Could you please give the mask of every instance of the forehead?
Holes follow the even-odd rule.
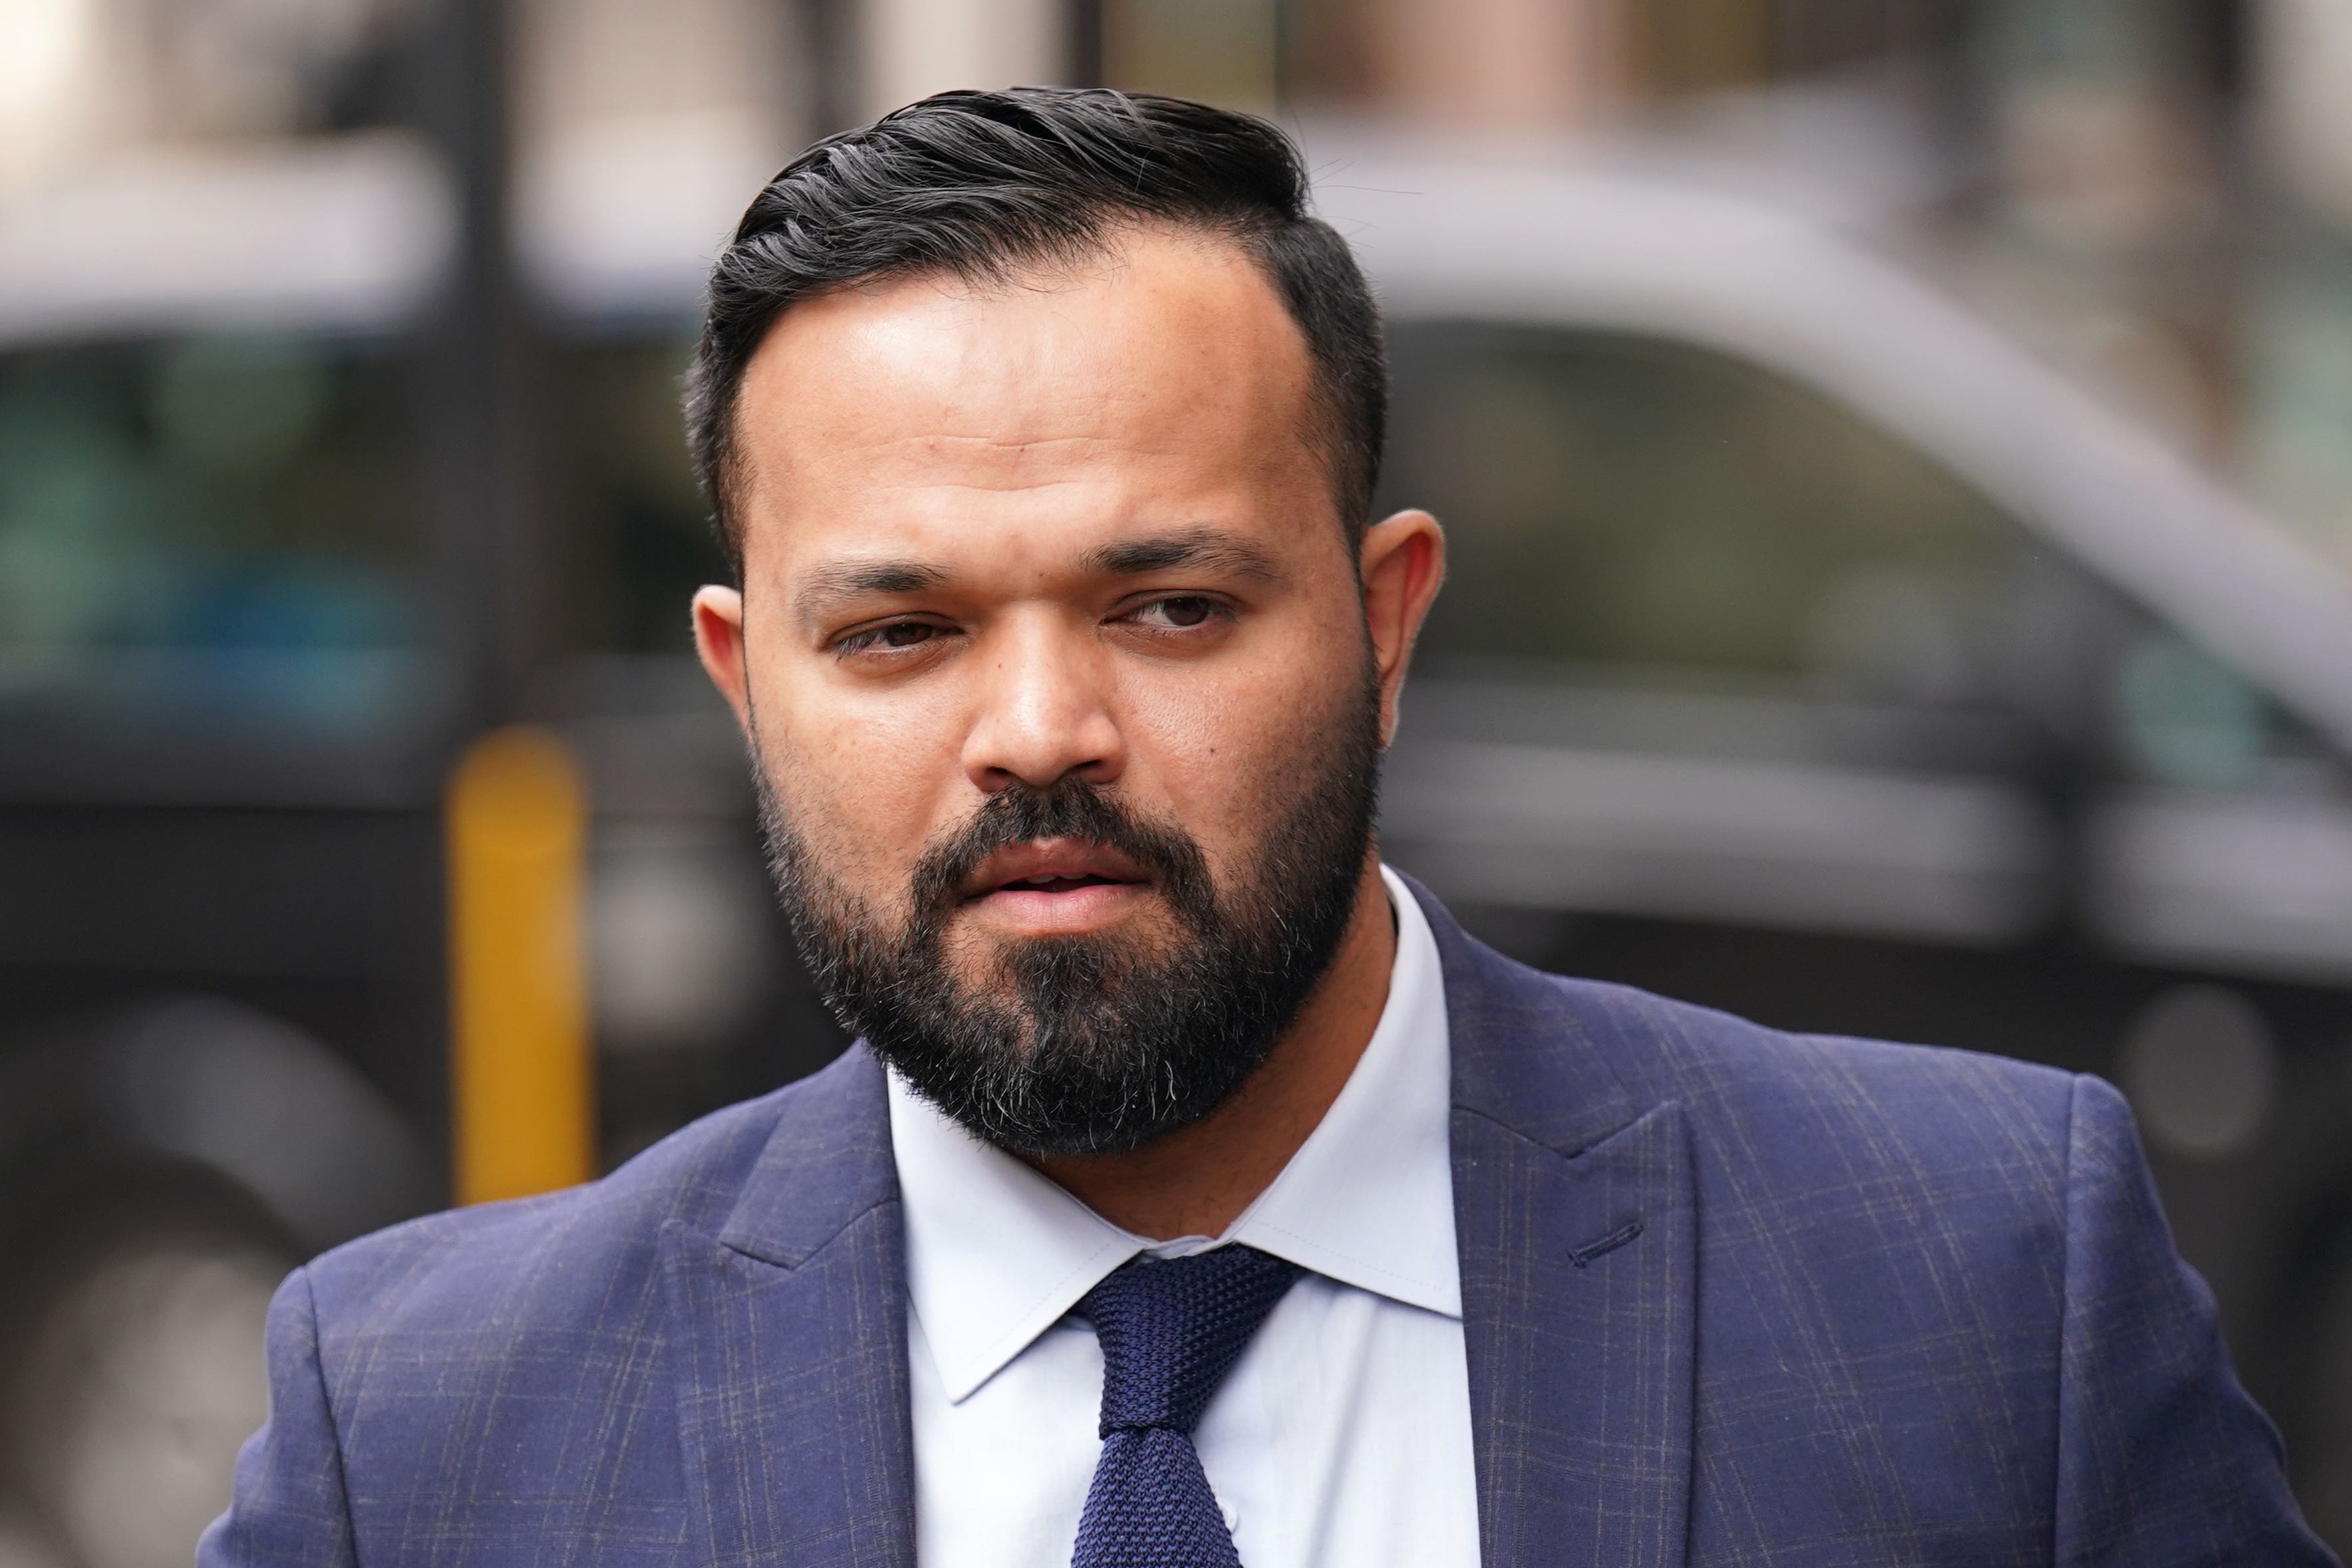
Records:
[[[1019,528],[1025,518],[1077,508],[1107,522],[1178,521],[1129,514],[1242,507],[1283,497],[1293,518],[1306,501],[1328,527],[1328,480],[1309,429],[1312,368],[1305,340],[1262,269],[1235,244],[1208,237],[1140,229],[1116,237],[1103,255],[984,285],[928,275],[838,292],[798,304],[782,316],[747,369],[736,417],[747,552],[838,526],[943,525],[954,519]]]

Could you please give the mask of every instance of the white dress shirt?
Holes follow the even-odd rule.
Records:
[[[906,1222],[918,1560],[922,1568],[1055,1568],[1068,1563],[1097,1455],[1102,1361],[1091,1327],[1066,1315],[1099,1279],[1141,1251],[1174,1256],[1238,1241],[1308,1269],[1271,1313],[1206,1411],[1194,1440],[1245,1568],[1467,1568],[1478,1563],[1475,1488],[1449,1154],[1450,1039],[1437,949],[1412,895],[1383,868],[1398,931],[1388,999],[1374,1034],[1338,1100],[1282,1173],[1222,1237],[1152,1244],[1104,1220],[1030,1166],[973,1138],[891,1075],[889,1113]]]

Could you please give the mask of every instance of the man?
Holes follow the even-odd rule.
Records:
[[[1442,580],[1443,535],[1426,513],[1369,517],[1385,409],[1378,317],[1343,242],[1309,216],[1296,153],[1265,123],[1166,100],[1031,89],[942,95],[814,148],[761,193],[717,267],[688,411],[696,449],[741,587],[705,589],[693,606],[699,651],[749,739],[780,893],[822,990],[862,1042],[816,1078],[709,1119],[587,1189],[424,1220],[331,1254],[289,1279],[272,1316],[273,1410],[202,1553],[206,1563],[729,1563],[1375,1568],[1456,1563],[2325,1563],[2285,1490],[2274,1433],[2234,1383],[2204,1289],[2175,1257],[2119,1098],[2099,1081],[1962,1054],[1786,1036],[1652,996],[1533,973],[1482,948],[1374,853],[1374,786],[1416,633]]]

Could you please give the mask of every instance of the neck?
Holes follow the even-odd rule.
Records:
[[[1036,1167],[1105,1218],[1133,1233],[1160,1241],[1187,1235],[1220,1236],[1276,1178],[1328,1110],[1356,1066],[1385,1008],[1396,943],[1395,924],[1376,861],[1368,859],[1349,925],[1328,971],[1260,1068],[1228,1102],[1207,1119],[1121,1154],[1040,1157]]]

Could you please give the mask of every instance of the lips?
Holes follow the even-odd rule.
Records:
[[[965,884],[964,898],[973,900],[1000,893],[1035,894],[1066,894],[1094,887],[1134,885],[1147,882],[1150,879],[1126,857],[1106,846],[1068,839],[1056,839],[1010,846],[988,857]]]

